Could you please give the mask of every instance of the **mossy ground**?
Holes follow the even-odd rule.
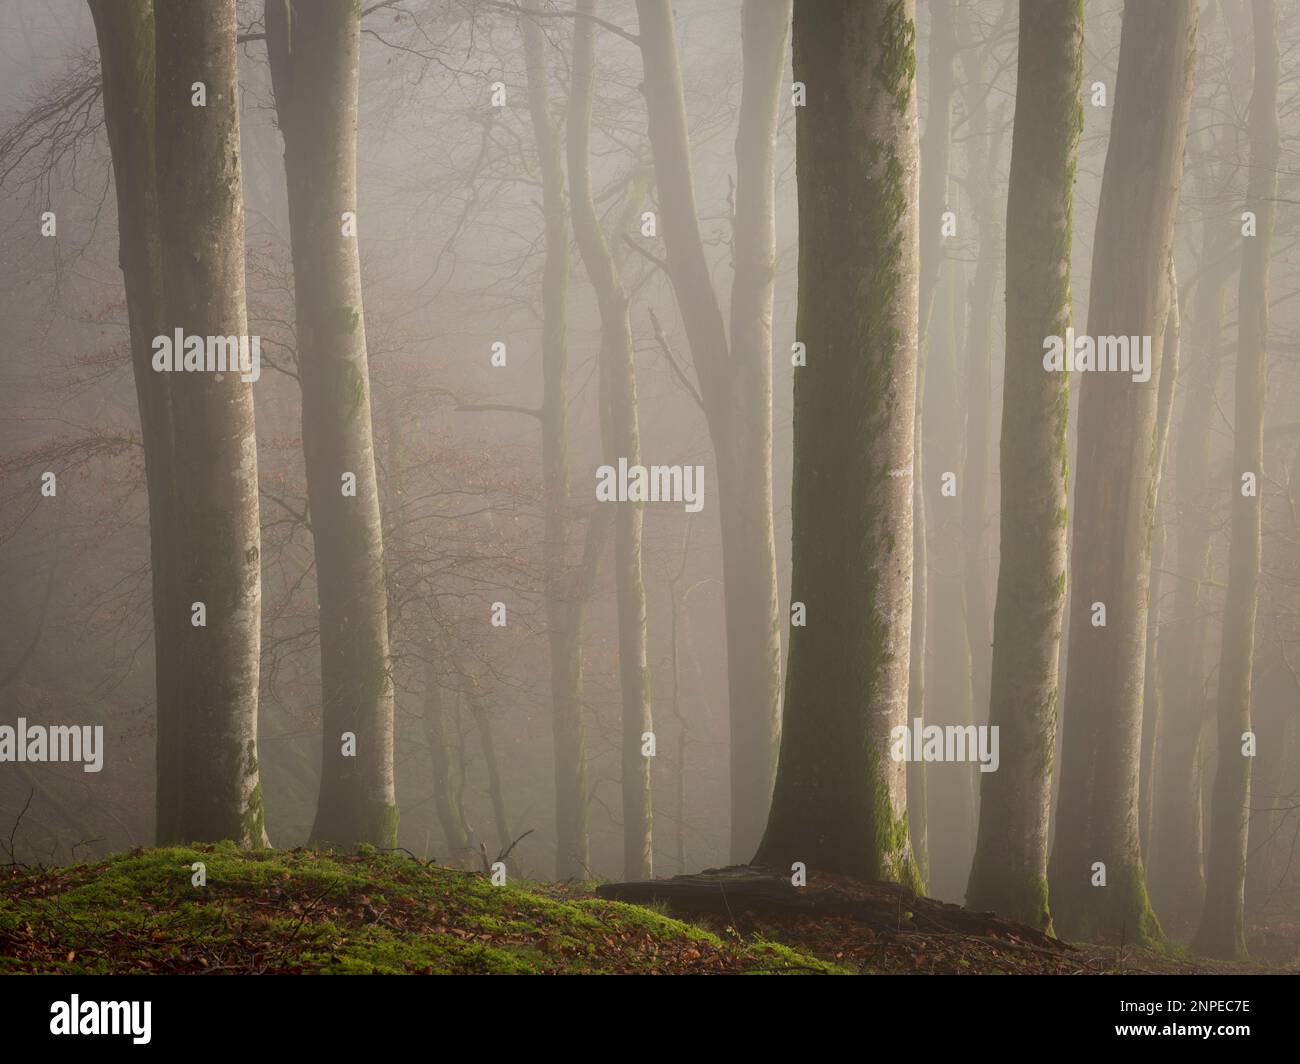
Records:
[[[832,973],[844,969],[774,942],[719,936],[649,908],[593,899],[547,896],[526,885],[493,886],[485,876],[446,869],[402,855],[372,852],[346,855],[303,850],[247,852],[219,845],[140,850],[64,869],[0,869],[0,973],[718,973]],[[206,886],[192,886],[194,862],[205,864]]]

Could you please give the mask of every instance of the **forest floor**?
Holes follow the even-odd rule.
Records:
[[[0,973],[657,973],[661,974],[1016,973],[1071,974],[1295,971],[1300,957],[1300,925],[1273,928],[1268,963],[1222,964],[1128,948],[1067,945],[1014,922],[929,899],[909,897],[893,886],[825,876],[814,879],[793,906],[775,876],[756,884],[753,870],[729,868],[704,875],[724,878],[726,890],[701,893],[695,876],[681,895],[681,879],[609,885],[517,883],[494,887],[485,875],[452,870],[399,853],[326,854],[307,850],[243,852],[221,845],[134,851],[66,868],[0,867]],[[648,904],[632,904],[595,895],[637,894]],[[195,885],[200,862],[207,883]]]
[[[630,901],[663,901],[674,912],[735,941],[776,941],[855,972],[881,974],[1252,974],[1300,972],[1300,921],[1273,920],[1267,928],[1251,928],[1252,960],[1235,964],[1194,957],[1173,944],[1160,951],[1118,943],[1103,945],[1064,942],[1015,921],[925,897],[915,897],[894,884],[864,882],[844,876],[810,873],[805,887],[792,888],[787,874],[742,865],[660,880],[597,887],[599,895]]]
[[[241,852],[229,845],[134,850],[99,861],[58,869],[0,868],[0,973],[832,973],[843,968],[751,935],[742,941],[669,918],[655,909],[579,896],[560,899],[515,885],[493,886],[483,874],[456,871],[394,853],[325,854],[307,850]],[[194,885],[196,862],[203,864],[206,885]]]

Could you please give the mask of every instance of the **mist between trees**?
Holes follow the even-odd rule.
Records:
[[[397,848],[464,869],[502,861],[512,879],[640,879],[739,864],[885,880],[1077,940],[1186,945],[1218,958],[1289,948],[1300,916],[1300,222],[1300,3],[1283,0],[882,0],[13,0],[0,10],[0,300],[8,337],[0,389],[1,832],[11,861],[63,862],[141,845],[232,839],[241,847]],[[28,743],[103,728],[94,773]]]

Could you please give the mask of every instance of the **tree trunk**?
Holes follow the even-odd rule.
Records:
[[[923,434],[923,417],[929,326],[944,260],[941,215],[946,208],[951,138],[951,111],[956,53],[956,0],[932,0],[929,52],[930,80],[925,134],[921,141],[918,354],[914,422],[912,603],[907,721],[926,718],[925,703],[929,585]],[[925,815],[912,829],[912,843],[927,882],[930,878],[928,823],[932,784],[925,761],[913,760],[907,766],[909,800],[918,799]]]
[[[172,617],[184,617],[194,602],[205,604],[206,626],[182,619],[177,636],[180,697],[176,720],[174,779],[159,792],[178,807],[159,830],[159,842],[232,840],[249,848],[266,844],[257,752],[260,639],[260,542],[257,453],[251,384],[238,373],[179,372],[170,383],[175,425],[176,528],[182,550],[177,561]],[[155,9],[156,53],[157,192],[165,314],[161,334],[212,337],[246,336],[244,225],[240,168],[235,0],[194,5],[180,0],[158,0]],[[206,107],[192,105],[193,83],[206,87]]]
[[[542,290],[543,342],[542,461],[543,465],[545,604],[550,662],[556,803],[556,879],[589,878],[590,870],[583,705],[581,636],[584,599],[568,563],[569,524],[567,294],[570,258],[565,212],[562,154],[549,109],[544,35],[536,19],[526,15],[522,22],[530,114],[541,174],[545,238]],[[524,8],[530,13],[538,9],[535,0]]]
[[[267,37],[279,124],[284,137],[297,318],[298,363],[302,388],[302,430],[319,599],[323,749],[319,803],[311,837],[317,844],[395,846],[398,816],[393,775],[394,712],[381,523],[372,436],[370,389],[357,236],[348,230],[346,213],[359,214],[356,185],[356,133],[360,23],[359,6],[350,0],[267,0]],[[343,736],[355,735],[355,753],[346,753]]]
[[[730,715],[731,858],[746,860],[758,844],[771,795],[780,723],[780,623],[772,510],[772,325],[772,305],[775,274],[775,139],[791,0],[744,0],[741,19],[744,77],[736,146],[735,277],[732,287],[730,345],[701,239],[693,183],[684,100],[671,0],[637,0],[647,110],[668,269],[692,354],[715,453],[722,533]]]
[[[472,851],[471,841],[464,829],[456,803],[456,782],[453,777],[446,737],[444,701],[439,671],[431,660],[425,670],[424,723],[431,759],[434,804],[448,850],[449,863],[461,867],[467,867],[467,859]]]
[[[511,838],[505,799],[490,720],[475,678],[462,673],[462,682],[464,686],[464,696],[475,722],[485,766],[490,800],[501,854],[510,848]]]
[[[599,223],[592,194],[589,167],[589,139],[595,76],[594,16],[596,0],[579,0],[575,22],[569,118],[567,128],[568,164],[574,234],[589,277],[595,289],[601,321],[601,427],[606,462],[613,465],[623,458],[630,467],[641,464],[634,357],[628,300]],[[619,664],[622,717],[622,782],[625,879],[642,879],[653,875],[653,839],[650,759],[642,753],[643,736],[653,731],[646,637],[646,602],[642,571],[641,547],[644,506],[641,502],[617,502],[615,506],[615,574],[619,640]]]
[[[1263,467],[1263,428],[1266,352],[1269,324],[1268,281],[1278,177],[1279,131],[1277,112],[1279,54],[1276,0],[1251,0],[1255,62],[1254,85],[1248,112],[1250,155],[1247,207],[1256,217],[1256,235],[1243,243],[1238,304],[1238,345],[1235,390],[1229,567],[1219,672],[1218,759],[1212,798],[1205,905],[1193,948],[1201,953],[1229,959],[1245,956],[1244,903],[1251,759],[1242,748],[1251,727],[1251,681],[1261,553],[1261,490],[1265,482]],[[1257,487],[1248,493],[1243,479],[1252,475]]]
[[[794,19],[794,77],[807,86],[807,105],[796,112],[800,247],[798,335],[809,351],[808,364],[796,371],[794,406],[793,537],[792,599],[807,606],[807,625],[792,628],[779,767],[768,825],[754,862],[786,869],[798,861],[810,868],[921,887],[908,836],[904,764],[891,758],[892,731],[905,725],[911,606],[911,482],[917,346],[917,146],[914,83],[914,5],[883,0],[799,0]]]
[[[1079,392],[1078,475],[1072,557],[1069,642],[1061,781],[1055,842],[1049,870],[1053,916],[1066,936],[1088,939],[1112,936],[1136,943],[1158,942],[1163,935],[1148,902],[1138,834],[1138,797],[1151,535],[1158,484],[1155,439],[1160,366],[1170,296],[1169,269],[1191,91],[1197,10],[1194,0],[1155,0],[1125,7],[1114,113],[1100,198],[1090,292],[1090,335],[1150,337],[1150,379],[1138,384],[1127,371],[1085,373]],[[1105,605],[1105,626],[1094,625],[1096,602]]]
[[[965,344],[966,386],[965,450],[960,481],[961,519],[964,546],[963,569],[963,612],[971,661],[972,702],[977,721],[987,721],[991,663],[992,617],[987,580],[988,556],[987,522],[991,419],[993,408],[992,371],[993,319],[1004,239],[996,194],[1003,141],[1002,130],[991,130],[987,101],[993,86],[982,83],[989,76],[969,40],[959,53],[968,86],[966,94],[969,118],[967,183],[979,254],[969,287]],[[962,38],[970,38],[968,5],[958,10]]]
[[[177,838],[180,809],[179,698],[177,659],[181,626],[188,623],[173,572],[177,561],[175,451],[169,375],[152,370],[152,338],[163,333],[163,300],[155,172],[155,44],[152,0],[89,0],[96,29],[103,78],[104,114],[112,155],[119,226],[119,258],[126,294],[132,363],[139,408],[149,509],[156,699],[156,836],[159,842]]]
[[[1143,854],[1149,853],[1154,789],[1153,784],[1157,737],[1162,709],[1162,689],[1159,661],[1162,610],[1161,592],[1167,534],[1166,525],[1165,473],[1174,396],[1179,372],[1181,331],[1178,287],[1171,259],[1170,306],[1166,327],[1159,383],[1156,436],[1157,457],[1155,461],[1160,489],[1155,505],[1155,521],[1150,559],[1148,624],[1144,676],[1139,803],[1139,835]]]
[[[1044,930],[1052,930],[1046,875],[1049,815],[1058,708],[1058,657],[1066,584],[1066,548],[1068,376],[1043,372],[1041,362],[1044,336],[1064,336],[1071,319],[1072,194],[1083,118],[1080,103],[1084,24],[1082,0],[1021,0],[1017,83],[1007,215],[1006,353],[1001,438],[1000,568],[997,581],[988,723],[1000,731],[999,771],[981,774],[981,803],[977,847],[966,898],[969,908],[992,910]]]
[[[1173,572],[1177,573],[1160,657],[1162,714],[1157,723],[1150,845],[1147,849],[1151,899],[1166,931],[1175,936],[1190,935],[1200,911],[1204,893],[1202,829],[1202,741],[1206,711],[1207,611],[1205,587],[1210,574],[1210,548],[1218,520],[1206,486],[1211,482],[1210,447],[1220,410],[1217,390],[1220,372],[1226,289],[1238,259],[1232,253],[1231,231],[1214,211],[1206,211],[1203,222],[1202,254],[1189,315],[1190,325],[1183,375],[1186,393],[1174,448],[1174,510],[1177,520]],[[1197,196],[1207,201],[1230,193],[1213,178],[1233,171],[1240,133],[1234,122],[1227,129],[1191,142]],[[1249,79],[1252,58],[1235,21],[1228,23],[1233,35],[1232,78],[1234,89]],[[1215,121],[1212,110],[1201,112],[1204,125]],[[1214,162],[1224,160],[1216,173]]]

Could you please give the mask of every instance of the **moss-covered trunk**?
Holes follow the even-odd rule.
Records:
[[[257,755],[261,588],[258,471],[252,387],[239,372],[174,372],[171,393],[175,434],[176,526],[180,545],[171,617],[178,617],[179,711],[173,721],[176,756],[167,773],[175,778],[164,795],[176,806],[159,826],[160,839],[195,841],[231,839],[246,847],[266,844]],[[244,224],[240,165],[235,2],[226,0],[196,5],[180,0],[158,0],[155,5],[156,77],[156,174],[164,302],[163,334],[209,337],[244,336],[247,332],[244,278]],[[206,106],[192,104],[195,81],[206,87]],[[192,624],[193,603],[204,603],[206,624]]]
[[[999,729],[1000,767],[982,775],[977,847],[966,897],[969,907],[991,910],[1043,929],[1052,928],[1046,880],[1049,812],[1058,705],[1058,656],[1066,583],[1066,548],[1068,376],[1042,371],[1043,337],[1064,334],[1071,321],[1072,196],[1082,118],[1079,97],[1082,70],[1084,21],[1082,0],[1021,0],[1017,84],[1007,211],[1006,349],[1000,453],[1001,485],[1000,557],[993,628],[989,724]]]
[[[1235,387],[1233,456],[1229,486],[1231,501],[1229,567],[1218,684],[1218,757],[1212,799],[1205,904],[1194,946],[1198,952],[1231,959],[1245,955],[1244,906],[1252,757],[1243,747],[1251,728],[1251,686],[1261,555],[1261,490],[1266,483],[1263,467],[1263,431],[1266,353],[1269,328],[1268,279],[1278,181],[1279,127],[1277,112],[1279,60],[1277,0],[1252,0],[1255,70],[1248,117],[1250,164],[1246,206],[1256,217],[1256,236],[1243,238],[1238,304],[1238,344]],[[1247,490],[1246,477],[1253,477],[1254,490]]]
[[[777,779],[768,826],[754,861],[783,868],[802,861],[808,868],[920,886],[908,836],[904,764],[891,758],[891,730],[905,724],[911,611],[913,422],[917,350],[917,139],[914,85],[914,6],[894,0],[798,0],[794,16],[794,77],[807,86],[807,105],[796,112],[800,247],[798,338],[807,345],[808,364],[796,370],[794,400],[793,541],[792,599],[805,605],[808,624],[792,628]]]
[[[316,559],[321,657],[322,769],[319,802],[311,836],[316,843],[349,846],[364,842],[388,848],[396,844],[397,812],[393,771],[394,715],[381,518],[375,468],[368,365],[357,232],[360,224],[356,177],[356,133],[360,23],[359,7],[351,0],[267,0],[267,37],[279,124],[284,138],[295,290],[298,364],[302,389],[303,444]]]
[[[1151,535],[1158,488],[1156,420],[1163,340],[1170,296],[1169,260],[1180,185],[1194,62],[1197,8],[1193,0],[1155,0],[1125,7],[1114,110],[1098,212],[1090,292],[1089,335],[1150,338],[1150,379],[1138,383],[1130,371],[1087,372],[1079,391],[1078,465],[1071,561],[1069,652],[1057,828],[1049,869],[1053,918],[1064,934],[1075,937],[1121,937],[1130,942],[1153,942],[1163,937],[1147,899],[1138,832],[1138,792]],[[1104,604],[1104,626],[1095,605]]]

